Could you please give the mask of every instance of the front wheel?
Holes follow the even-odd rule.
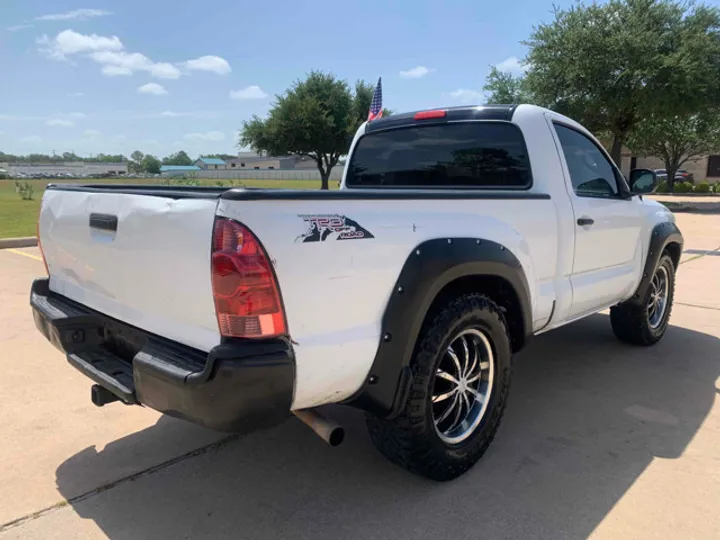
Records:
[[[497,431],[507,398],[511,375],[511,350],[506,321],[499,307],[489,297],[475,293],[468,293],[449,301],[430,318],[424,326],[410,365],[413,377],[408,400],[399,414],[392,421],[367,415],[367,423],[371,438],[380,452],[393,462],[413,472],[432,479],[442,481],[454,479],[470,469],[483,455]]]
[[[648,346],[655,344],[662,338],[668,326],[674,297],[675,273],[675,268],[672,260],[668,254],[663,254],[652,277],[650,286],[641,302],[636,304],[627,303],[612,307],[610,311],[610,318],[613,331],[617,338],[625,342],[637,345]]]

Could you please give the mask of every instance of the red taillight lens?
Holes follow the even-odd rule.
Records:
[[[226,337],[247,338],[263,338],[287,334],[287,328],[277,283],[266,253],[254,235],[245,227],[239,223],[225,218],[216,218],[214,226],[212,261],[212,285],[217,317],[221,334]]]
[[[414,120],[421,120],[434,119],[445,118],[448,113],[444,110],[434,110],[430,111],[423,111],[419,112],[414,115]]]

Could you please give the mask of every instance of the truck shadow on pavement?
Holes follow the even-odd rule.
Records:
[[[597,315],[535,339],[516,359],[514,381],[503,425],[483,460],[467,474],[454,482],[439,484],[416,477],[386,462],[370,444],[361,413],[340,406],[327,409],[328,414],[341,421],[347,429],[346,443],[335,450],[328,447],[298,420],[292,419],[272,430],[232,439],[225,445],[70,504],[81,517],[91,519],[112,540],[199,538],[343,538],[516,538],[521,537],[586,538],[655,458],[678,459],[711,409],[716,392],[715,382],[720,372],[720,338],[674,326],[659,345],[647,349],[622,345],[613,338],[607,315]],[[175,420],[162,418],[156,425],[112,443],[99,453],[92,446],[64,462],[56,471],[59,491],[69,497],[74,478],[87,470],[108,466],[128,453],[151,452],[164,443],[164,433]]]

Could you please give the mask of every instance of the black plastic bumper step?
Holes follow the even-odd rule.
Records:
[[[67,358],[70,364],[94,381],[117,396],[126,403],[133,404],[138,403],[135,396],[132,365],[117,357],[109,351],[99,349],[80,353],[67,354]]]

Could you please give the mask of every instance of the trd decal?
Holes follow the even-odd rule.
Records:
[[[324,241],[329,239],[342,240],[348,240],[370,238],[374,238],[374,235],[362,227],[355,221],[342,215],[334,214],[312,214],[310,215],[298,215],[307,224],[307,231],[303,234],[296,238],[295,242],[313,242]]]

